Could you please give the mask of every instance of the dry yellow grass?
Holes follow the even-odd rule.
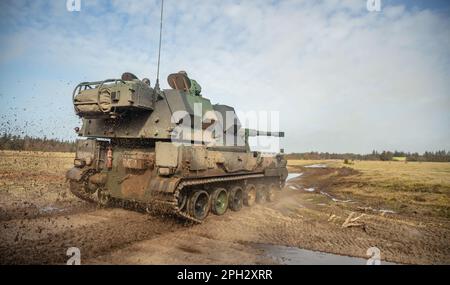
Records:
[[[73,165],[74,153],[41,152],[27,151],[0,151],[0,215],[9,219],[25,213],[30,216],[41,214],[40,209],[48,206],[57,207],[71,203],[77,203],[78,199],[71,195],[67,195],[67,185],[65,182],[65,174]]]
[[[356,162],[352,167],[362,172],[362,176],[358,179],[365,182],[366,188],[363,194],[367,196],[380,196],[384,198],[387,207],[393,207],[396,211],[450,218],[450,163],[420,162],[367,162]],[[353,192],[361,192],[360,189],[349,189]]]
[[[325,164],[332,168],[349,167],[361,172],[360,174],[339,178],[339,183],[333,187],[332,192],[349,198],[360,200],[370,206],[390,208],[398,212],[422,214],[450,218],[450,163],[416,162],[409,162],[393,161],[389,162],[379,161],[355,161],[350,164],[344,164],[342,160],[288,160],[288,166],[292,168],[316,164]],[[74,153],[7,151],[0,151],[0,171],[4,173],[0,184],[20,184],[20,181],[7,181],[5,173],[15,173],[16,177],[24,173],[44,173],[62,175],[73,166]]]
[[[341,178],[338,184],[333,188],[333,192],[349,198],[361,201],[368,206],[372,206],[378,208],[388,208],[400,213],[420,215],[435,216],[450,218],[450,163],[422,162],[380,161],[355,161],[350,164],[344,164],[342,160],[290,160],[287,165],[294,167],[315,164],[326,164],[330,167],[350,167],[360,172],[360,174]]]
[[[47,152],[25,151],[2,151],[0,153],[0,171],[29,171],[59,174],[63,173],[73,166],[74,153]]]
[[[318,164],[325,164],[330,167],[340,167],[343,165],[343,161],[341,160],[288,160],[288,166],[304,166]]]
[[[377,181],[395,181],[411,183],[420,183],[433,185],[438,184],[450,186],[450,163],[428,162],[413,162],[391,161],[355,161],[350,164],[344,164],[342,160],[288,160],[288,166],[303,166],[315,164],[325,164],[330,167],[350,167],[361,172],[365,178]]]
[[[428,162],[409,162],[391,161],[387,162],[379,161],[358,161],[348,167],[351,167],[362,172],[365,177],[371,180],[382,181],[388,181],[386,180],[408,183],[419,183],[429,185],[442,184],[440,185],[450,186],[450,163]]]

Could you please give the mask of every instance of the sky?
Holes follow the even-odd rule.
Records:
[[[419,1],[381,0],[380,11],[368,11],[366,0],[295,1],[253,0],[165,0],[164,22],[161,61],[161,86],[167,89],[166,76],[184,69],[201,84],[203,95],[215,103],[231,105],[240,111],[279,112],[279,126],[273,126],[272,130],[282,130],[287,134],[281,143],[286,152],[318,151],[367,153],[373,150],[393,150],[416,151],[450,149],[450,1]],[[64,139],[77,139],[73,129],[81,123],[74,113],[71,98],[73,89],[79,82],[116,78],[126,71],[134,72],[139,78],[149,77],[155,83],[159,27],[160,0],[121,1],[117,0],[81,0],[81,10],[69,12],[66,7],[66,0],[32,1],[0,1],[0,132],[11,131],[15,133]]]

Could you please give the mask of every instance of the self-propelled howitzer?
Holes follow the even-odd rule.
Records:
[[[72,193],[82,199],[106,205],[132,206],[152,212],[173,214],[195,222],[202,222],[210,211],[219,216],[228,210],[239,211],[244,205],[251,206],[258,202],[272,201],[284,185],[287,175],[286,161],[281,153],[269,156],[249,150],[248,136],[265,135],[283,137],[284,133],[261,132],[242,128],[233,107],[223,105],[212,105],[209,99],[202,96],[200,86],[184,73],[169,74],[168,81],[171,89],[161,90],[151,87],[148,79],[140,80],[131,73],[124,73],[120,79],[80,83],[73,92],[73,101],[75,112],[82,120],[82,127],[75,130],[82,139],[77,140],[77,150],[73,168],[68,171],[67,175]]]

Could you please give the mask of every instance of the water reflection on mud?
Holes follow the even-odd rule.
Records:
[[[291,265],[366,265],[367,259],[333,254],[297,248],[278,245],[264,244],[255,244],[254,246],[258,249],[262,249],[265,254],[280,264]],[[394,265],[394,263],[386,262],[382,261],[381,264],[388,265]]]

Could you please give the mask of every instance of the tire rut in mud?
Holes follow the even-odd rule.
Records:
[[[175,220],[151,216],[119,209],[102,209],[92,212],[63,216],[41,217],[34,219],[26,219],[5,221],[0,223],[2,234],[0,234],[0,264],[64,264],[69,257],[65,254],[69,247],[76,247],[80,248],[82,263],[84,258],[90,258],[101,255],[110,251],[127,245],[133,242],[151,238],[167,232],[171,232],[184,226]]]

